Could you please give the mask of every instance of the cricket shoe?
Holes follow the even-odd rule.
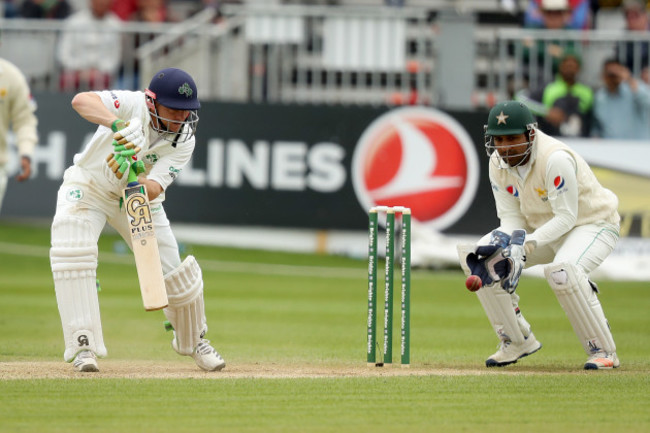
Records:
[[[584,370],[590,370],[611,369],[620,367],[620,362],[615,352],[610,354],[603,352],[592,354],[584,365]]]
[[[98,372],[99,370],[95,354],[90,351],[80,351],[76,356],[73,361],[73,365],[76,370],[80,372]]]
[[[486,367],[500,367],[514,363],[516,363],[518,359],[529,355],[539,350],[543,345],[537,340],[532,332],[522,344],[514,344],[511,340],[507,339],[500,342],[498,350],[486,360]]]
[[[226,364],[221,356],[210,344],[209,340],[201,338],[191,355],[200,368],[207,371],[218,371],[223,369]],[[172,341],[172,346],[177,353],[178,351],[175,337]]]

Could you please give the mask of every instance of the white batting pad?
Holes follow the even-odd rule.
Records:
[[[163,311],[175,330],[176,346],[177,352],[183,355],[191,355],[201,338],[201,334],[206,328],[206,321],[204,309],[202,272],[194,256],[188,256],[179,267],[164,276],[169,304]]]
[[[587,354],[602,352],[612,353],[617,350],[606,318],[596,292],[592,288],[585,273],[570,263],[560,263],[546,266],[544,270],[545,276],[566,314]]]
[[[500,287],[501,286],[497,283],[483,287],[475,292],[483,307],[490,322],[499,338],[503,340],[509,340],[516,344],[523,344],[528,336],[531,334],[530,326],[520,313],[516,311],[516,299]]]
[[[90,224],[79,218],[66,216],[55,218],[52,227],[52,246],[50,250],[50,258],[58,307],[61,319],[65,344],[64,360],[71,363],[77,353],[83,350],[90,350],[100,357],[108,355],[103,340],[96,282],[97,254],[97,245]]]

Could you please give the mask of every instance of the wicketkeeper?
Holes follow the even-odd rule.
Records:
[[[56,213],[52,224],[50,257],[65,344],[64,359],[80,371],[98,371],[96,356],[105,357],[107,353],[102,334],[96,279],[98,249],[97,244],[101,231],[107,222],[119,232],[130,247],[131,241],[124,209],[119,204],[126,184],[129,170],[136,170],[138,182],[146,186],[156,233],[169,305],[163,312],[175,330],[171,346],[180,354],[193,357],[199,367],[205,370],[221,370],[225,365],[224,360],[204,337],[207,329],[204,307],[202,274],[195,257],[189,256],[181,262],[177,244],[163,207],[165,192],[191,158],[195,145],[194,133],[198,122],[197,111],[200,107],[196,86],[191,76],[180,69],[167,68],[156,73],[146,91],[108,91],[79,93],[72,99],[72,107],[85,119],[100,126],[83,151],[74,157],[74,164],[65,171],[63,183],[58,192]]]
[[[600,265],[613,250],[619,238],[618,200],[614,193],[602,187],[584,159],[566,145],[540,131],[529,109],[520,102],[508,101],[495,105],[490,112],[485,130],[486,148],[489,158],[489,174],[500,224],[499,228],[486,235],[475,245],[460,245],[458,249],[461,265],[467,275],[479,275],[484,285],[476,293],[500,341],[499,349],[485,361],[487,367],[508,365],[539,350],[541,346],[518,307],[519,297],[515,291],[523,268],[543,263],[545,277],[565,312],[588,357],[584,369],[613,369],[620,365],[611,331],[598,297],[598,288],[589,278],[589,274]]]

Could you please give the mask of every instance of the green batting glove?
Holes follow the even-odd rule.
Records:
[[[140,151],[140,148],[136,146],[132,143],[121,144],[114,140],[113,139],[112,144],[114,149],[113,150],[115,155],[120,155],[125,158],[133,156]]]
[[[116,160],[119,165],[118,171],[122,174],[124,174],[128,169],[130,164],[129,163],[130,160],[126,158],[123,158],[121,155],[116,157]]]
[[[111,125],[111,129],[114,133],[126,127],[126,123],[124,120],[120,119],[116,119]]]
[[[131,170],[132,170],[138,175],[139,175],[145,172],[145,165],[143,161],[138,160],[131,163]]]

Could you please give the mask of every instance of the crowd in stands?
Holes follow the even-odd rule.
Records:
[[[611,55],[602,62],[601,85],[593,88],[581,81],[582,59],[573,41],[549,41],[524,47],[524,66],[528,66],[533,55],[538,56],[538,64],[542,66],[545,55],[552,58],[553,81],[543,83],[527,79],[524,87],[515,91],[515,97],[528,105],[538,119],[542,129],[553,135],[645,140],[650,139],[650,105],[649,42],[629,42],[617,44]],[[524,27],[539,29],[585,29],[594,28],[594,16],[602,9],[616,7],[622,16],[625,30],[631,32],[649,32],[648,3],[644,0],[599,1],[579,0],[532,0],[525,14]],[[637,77],[630,71],[638,71]]]
[[[513,95],[527,104],[538,117],[543,129],[554,135],[614,138],[650,139],[650,40],[621,43],[602,64],[601,86],[590,86],[581,81],[582,59],[579,47],[572,40],[544,41],[523,41],[523,68],[542,64],[552,58],[552,80],[536,81],[525,75],[524,87],[513,89]],[[61,68],[60,86],[62,90],[78,90],[85,86],[91,88],[109,88],[117,83],[112,82],[120,73],[120,61],[123,49],[119,32],[111,32],[126,21],[145,22],[173,22],[186,18],[175,16],[168,0],[3,0],[5,17],[14,17],[65,20],[65,29],[59,41],[56,58]],[[626,30],[630,34],[650,34],[649,12],[650,0],[500,0],[503,6],[519,13],[522,28],[557,30],[581,30],[607,28]],[[247,0],[175,0],[189,6],[184,9],[193,13],[206,8],[218,10],[223,3],[247,3]],[[409,6],[409,0],[381,0],[380,4],[396,6]],[[300,2],[276,0],[275,3],[295,4]],[[93,31],[79,31],[90,27]],[[615,19],[605,20],[605,16]]]

